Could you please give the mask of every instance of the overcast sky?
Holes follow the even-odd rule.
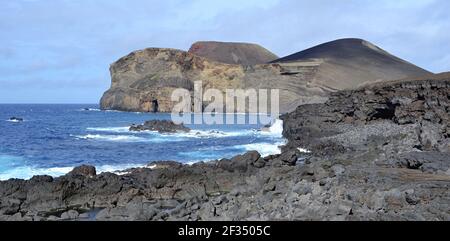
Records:
[[[363,38],[398,56],[433,72],[450,71],[450,0],[318,0],[310,1],[288,0],[254,0],[192,1],[181,0],[167,1],[137,0],[0,0],[0,103],[97,103],[102,94],[110,86],[109,64],[132,51],[148,47],[166,47],[186,49],[196,40],[209,40],[259,43],[281,57],[321,43],[344,37]]]

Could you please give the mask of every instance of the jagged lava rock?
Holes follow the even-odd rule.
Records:
[[[181,124],[176,124],[173,122],[169,120],[150,120],[141,125],[133,125],[128,129],[131,131],[157,131],[161,133],[165,133],[184,132],[188,132],[191,130],[190,129]]]

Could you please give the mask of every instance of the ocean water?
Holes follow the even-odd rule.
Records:
[[[155,132],[129,132],[128,127],[132,124],[139,124],[152,119],[170,119],[170,114],[156,113],[134,113],[114,111],[100,111],[97,105],[50,105],[0,104],[0,180],[5,180],[11,178],[30,178],[34,175],[43,175],[60,176],[70,171],[73,167],[85,164],[96,166],[98,172],[123,170],[127,168],[143,166],[153,161],[164,160],[171,160],[187,163],[191,163],[232,157],[250,150],[258,150],[263,156],[279,153],[279,146],[285,142],[281,134],[283,123],[279,120],[274,120],[269,130],[262,131],[262,124],[228,125],[186,125],[193,130],[187,133],[163,134]],[[13,116],[23,118],[24,122],[13,122],[8,119]]]

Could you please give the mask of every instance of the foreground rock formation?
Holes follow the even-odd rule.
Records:
[[[326,103],[300,106],[295,111],[284,116],[284,135],[289,141],[280,155],[262,157],[256,152],[250,152],[233,158],[195,164],[191,166],[173,162],[163,162],[153,163],[147,168],[130,169],[120,175],[109,173],[97,174],[92,167],[83,166],[62,177],[35,176],[30,180],[12,180],[0,182],[0,220],[450,220],[450,140],[449,136],[450,74],[446,74],[418,80],[405,80],[370,85],[356,90],[336,92]]]
[[[275,60],[271,63],[262,64],[261,61],[275,57],[268,53],[261,47],[255,45],[211,42],[200,42],[193,45],[189,52],[179,50],[159,48],[150,48],[133,52],[112,64],[110,68],[112,82],[110,89],[105,92],[100,102],[101,108],[128,111],[155,112],[170,112],[176,103],[171,100],[171,95],[174,89],[183,88],[193,92],[194,88],[194,81],[202,81],[204,91],[211,88],[222,90],[231,89],[280,89],[280,111],[283,113],[291,111],[300,104],[324,102],[329,94],[334,91],[353,88],[367,82],[404,78],[412,76],[429,74],[429,72],[391,55],[372,44],[360,39],[343,39],[324,44],[287,57]]]

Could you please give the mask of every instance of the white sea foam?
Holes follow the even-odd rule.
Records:
[[[283,128],[283,121],[279,119],[276,119],[274,123],[269,127],[269,132],[272,134],[282,136]]]
[[[127,173],[125,170],[132,168],[141,168],[146,166],[147,165],[139,164],[119,164],[117,165],[103,165],[96,167],[97,172],[100,173],[106,172],[110,172],[123,175]]]
[[[122,127],[90,127],[86,128],[86,130],[91,131],[100,132],[119,133],[153,133],[158,134],[158,132],[156,131],[145,130],[141,131],[130,131],[130,126],[124,126]]]
[[[311,151],[304,148],[298,147],[300,148],[297,148],[299,152],[304,153],[311,153]]]
[[[228,131],[208,130],[190,130],[189,132],[183,133],[163,134],[161,135],[168,136],[174,136],[190,138],[219,138],[230,137],[243,136],[256,134],[256,131],[252,130],[234,131]]]
[[[47,175],[55,177],[63,175],[69,172],[74,168],[72,167],[64,167],[42,168],[36,168],[28,166],[20,166],[22,167],[18,167],[11,169],[10,169],[2,173],[0,173],[0,180],[7,180],[11,178],[29,179],[33,176],[38,175]]]
[[[249,135],[258,134],[258,131],[254,130],[230,131],[208,130],[201,130],[193,129],[188,132],[166,133],[160,133],[157,131],[143,130],[145,131],[130,131],[128,126],[124,127],[90,127],[86,129],[89,131],[103,132],[118,133],[148,133],[165,137],[173,137],[196,138],[220,138],[227,137],[244,136]]]
[[[114,142],[150,142],[155,143],[168,142],[181,141],[184,139],[178,137],[174,138],[161,135],[137,136],[131,135],[112,135],[92,134],[88,134],[84,135],[71,135],[78,139],[85,140],[107,141]]]
[[[276,119],[270,127],[262,129],[260,132],[260,134],[265,135],[270,135],[276,137],[282,137],[283,127],[283,121],[279,119]]]
[[[213,159],[209,158],[211,159],[209,159],[193,160],[185,162],[182,163],[189,166],[191,166],[197,163],[203,162],[205,163],[213,161]]]
[[[129,131],[129,126],[125,127],[90,127],[85,129],[89,131],[105,132],[122,133],[130,132]]]
[[[282,153],[281,152],[280,146],[284,145],[285,143],[283,140],[282,142],[272,143],[256,143],[241,145],[237,147],[242,148],[243,148],[247,151],[257,151],[264,157],[271,155],[278,154]]]
[[[149,133],[166,137],[172,137],[195,138],[215,138],[236,137],[240,136],[261,135],[270,135],[276,137],[282,137],[283,125],[283,121],[278,119],[266,130],[261,131],[257,130],[236,130],[232,131],[212,130],[205,130],[193,129],[188,132],[168,133],[160,133],[156,131],[129,131],[130,126],[120,127],[90,127],[85,130],[92,131],[100,132],[119,133]]]
[[[29,179],[36,175],[48,175],[53,177],[57,177],[62,176],[68,173],[73,170],[74,166],[66,167],[39,168],[28,166],[15,167],[17,168],[10,169],[3,173],[0,173],[0,180],[7,180],[13,178],[25,179]],[[138,164],[121,164],[117,165],[103,165],[96,167],[97,173],[99,174],[105,172],[110,172],[115,173],[119,175],[124,175],[128,173],[123,170],[134,168],[144,167],[146,165]]]
[[[13,119],[9,119],[5,121],[15,123],[23,122],[25,120],[20,121],[22,120]]]
[[[85,108],[78,110],[81,111],[97,111],[95,112],[102,111],[100,109],[96,108]]]
[[[147,139],[140,137],[133,136],[129,135],[108,135],[92,134],[89,134],[85,135],[79,135],[75,136],[76,138],[88,140],[95,140],[108,141],[127,142],[137,142],[148,141]]]

